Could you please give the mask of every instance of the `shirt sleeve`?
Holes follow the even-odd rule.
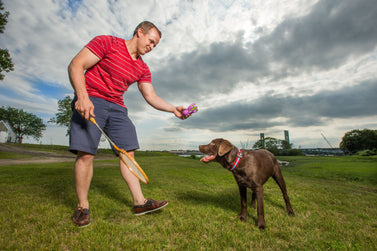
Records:
[[[111,46],[111,37],[109,36],[97,36],[94,38],[86,45],[84,46],[87,48],[92,52],[98,57],[101,59],[105,56]]]
[[[149,70],[149,67],[146,71],[141,77],[138,82],[138,83],[142,83],[146,82],[149,83],[153,82],[151,80],[151,74]]]

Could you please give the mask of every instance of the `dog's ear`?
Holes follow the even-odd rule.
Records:
[[[221,156],[225,155],[226,154],[233,149],[234,146],[227,140],[223,140],[220,145],[218,149],[218,155]]]

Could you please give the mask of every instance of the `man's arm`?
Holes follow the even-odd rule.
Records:
[[[147,102],[149,104],[156,109],[162,111],[171,112],[175,114],[175,116],[181,119],[185,119],[189,116],[186,116],[182,115],[182,112],[185,108],[181,106],[176,107],[168,103],[161,98],[156,94],[152,85],[153,84],[147,83],[143,83],[143,82],[138,84],[138,87],[144,98]]]
[[[94,117],[94,106],[90,100],[86,89],[85,78],[84,74],[86,70],[93,66],[101,60],[85,46],[77,55],[73,58],[68,67],[69,78],[72,86],[78,99],[75,104],[75,108],[87,121],[90,115]]]

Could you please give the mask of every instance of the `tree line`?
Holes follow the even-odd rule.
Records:
[[[46,129],[46,125],[44,124],[42,119],[31,113],[26,112],[22,109],[19,109],[11,107],[0,107],[0,119],[8,123],[15,134],[17,143],[22,143],[25,136],[30,136],[38,141],[43,135],[43,131]]]
[[[29,136],[33,138],[38,141],[43,135],[43,133],[46,129],[46,124],[43,123],[43,120],[34,114],[26,112],[22,109],[19,109],[11,107],[0,107],[0,119],[9,124],[12,130],[16,134],[16,143],[22,143],[25,136]],[[68,127],[66,135],[67,137],[69,134],[70,121],[72,114],[71,105],[72,97],[67,96],[63,99],[58,101],[58,111],[55,116],[48,121],[48,123],[53,123],[58,125]]]
[[[343,152],[351,154],[353,154],[360,151],[367,151],[368,156],[369,155],[377,155],[377,130],[364,129],[362,130],[355,129],[345,133],[340,144],[340,148]]]
[[[272,137],[266,137],[255,142],[254,146],[253,144],[253,149],[266,149],[273,153],[274,155],[281,156],[292,156],[303,155],[301,151],[301,150],[293,148],[293,144],[292,144],[286,140],[283,140]]]

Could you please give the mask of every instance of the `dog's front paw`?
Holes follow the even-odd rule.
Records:
[[[246,222],[246,215],[242,214],[241,214],[238,216],[240,220],[244,222],[245,220]]]
[[[258,226],[260,230],[262,230],[266,228],[266,224],[264,220],[265,219],[258,219]]]

